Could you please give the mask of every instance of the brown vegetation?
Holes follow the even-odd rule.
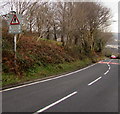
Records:
[[[24,19],[23,28],[23,33],[18,36],[17,49],[17,67],[14,66],[13,40],[13,35],[7,34],[7,26],[6,21],[7,17],[3,17],[3,72],[13,72],[22,73],[27,70],[31,67],[33,67],[37,64],[38,65],[57,64],[61,63],[74,61],[76,60],[85,58],[86,56],[89,57],[95,61],[93,57],[98,57],[98,55],[101,55],[104,48],[106,44],[111,36],[111,34],[107,32],[107,28],[110,24],[109,18],[111,18],[109,9],[96,2],[78,2],[80,3],[72,2],[58,2],[54,3],[48,2],[29,2],[31,1],[25,2],[19,2],[21,1],[16,2],[13,0],[8,3],[13,5],[11,5],[11,10],[13,6],[16,8],[16,12],[23,15]],[[52,40],[58,41],[56,40],[61,39],[62,45],[58,45],[58,43]]]

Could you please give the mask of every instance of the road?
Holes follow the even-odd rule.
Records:
[[[14,88],[7,89],[2,91],[3,107],[3,112],[29,112],[37,114],[37,113],[44,112],[118,112],[118,71],[119,61],[117,60],[105,60],[101,62],[100,62],[74,72],[56,77],[49,79],[29,84],[21,86]]]

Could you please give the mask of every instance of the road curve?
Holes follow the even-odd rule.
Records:
[[[110,64],[110,62],[114,63],[118,63],[118,60],[107,60],[103,61],[108,63],[98,63],[82,70],[77,71],[68,75],[64,75],[58,78],[52,79],[45,81],[22,87],[17,87],[19,88],[7,90],[2,92],[3,113],[4,112],[29,112],[33,113],[46,112],[118,112],[118,69],[119,64]]]

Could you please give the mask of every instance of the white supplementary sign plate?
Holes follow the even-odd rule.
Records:
[[[14,25],[9,25],[9,33],[14,34],[18,34],[22,32],[21,25],[16,25],[12,26]]]

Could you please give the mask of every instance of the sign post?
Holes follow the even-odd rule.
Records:
[[[16,54],[16,50],[17,44],[16,46],[17,42],[16,44],[17,40],[17,34],[15,34],[14,37],[14,62],[16,67],[16,58],[17,58]]]
[[[16,67],[16,58],[17,58],[16,54],[16,50],[17,44],[16,46],[17,40],[17,34],[21,33],[22,31],[21,27],[22,29],[21,25],[22,27],[22,15],[18,14],[17,15],[15,11],[13,14],[9,14],[8,24],[9,26],[9,32],[10,34],[14,34],[14,62]]]

